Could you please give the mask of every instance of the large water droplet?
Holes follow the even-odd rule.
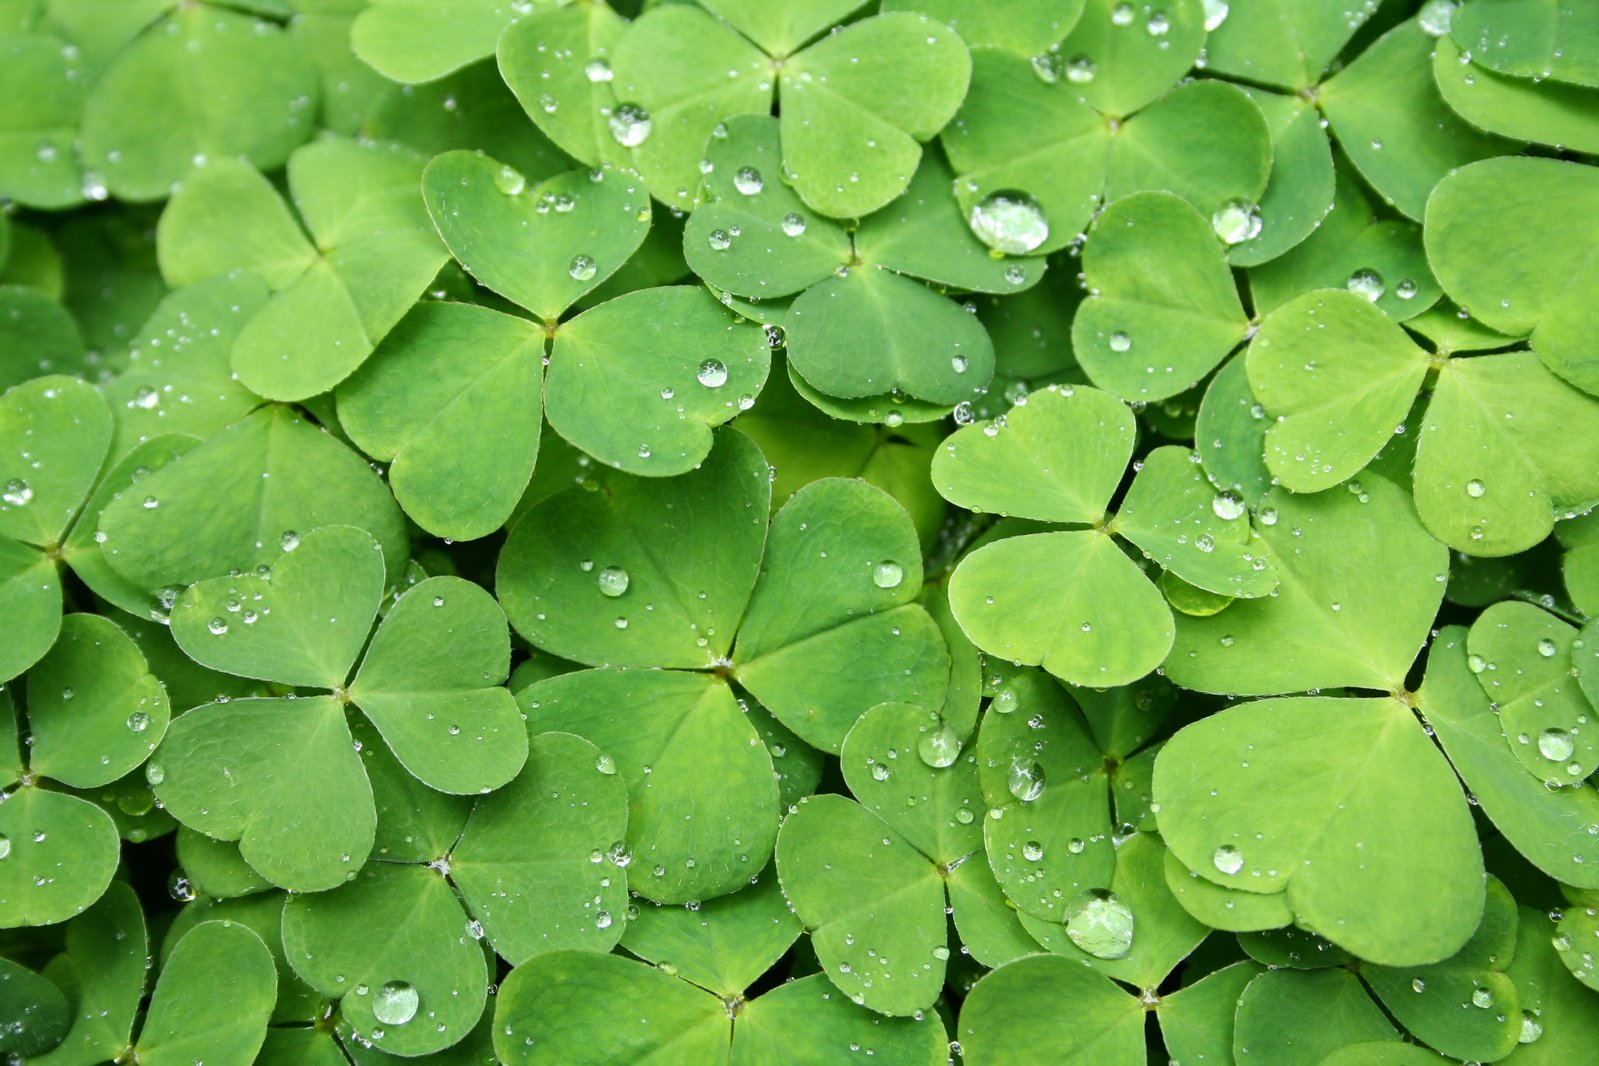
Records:
[[[588,281],[595,277],[597,270],[597,265],[594,259],[588,255],[578,254],[571,259],[568,270],[569,276],[578,281]]]
[[[753,196],[760,193],[764,187],[764,181],[760,172],[756,168],[747,166],[741,168],[735,173],[733,181],[735,189],[740,193],[746,196]]]
[[[647,110],[638,104],[624,103],[616,107],[609,118],[608,124],[613,137],[620,145],[631,148],[639,146],[649,137],[652,126],[652,120]]]
[[[1485,485],[1482,481],[1475,479],[1471,479],[1465,486],[1467,495],[1473,498],[1480,498],[1485,495],[1486,489]]]
[[[1563,762],[1573,756],[1576,745],[1571,734],[1564,729],[1556,728],[1549,728],[1542,731],[1538,738],[1537,745],[1541,755],[1545,758],[1557,762]]]
[[[1229,12],[1229,4],[1224,0],[1202,0],[1204,15],[1204,26],[1207,32],[1213,32],[1221,26],[1228,16]]]
[[[791,212],[785,215],[781,221],[781,227],[786,236],[793,237],[799,237],[805,233],[807,226],[805,219],[799,214]]]
[[[1554,657],[1558,652],[1559,648],[1555,641],[1549,638],[1541,638],[1537,646],[1540,657],[1550,658]]]
[[[1132,343],[1130,336],[1126,333],[1121,331],[1115,331],[1108,337],[1108,346],[1112,352],[1124,353],[1130,350]]]
[[[11,843],[8,837],[4,834],[0,834],[0,861],[9,856],[11,849]]]
[[[148,713],[141,711],[133,711],[126,720],[126,725],[129,730],[136,733],[144,732],[149,726],[151,719]]]
[[[1066,935],[1078,948],[1099,959],[1112,960],[1125,957],[1131,949],[1134,930],[1134,917],[1131,910],[1113,894],[1103,889],[1090,889],[1077,897],[1067,909]]]
[[[1025,860],[1032,862],[1037,862],[1042,860],[1044,856],[1044,849],[1041,843],[1035,840],[1025,841],[1022,847],[1022,853]]]
[[[708,359],[700,364],[696,373],[696,379],[703,386],[710,388],[718,388],[726,384],[729,377],[727,367],[721,361],[714,359]]]
[[[387,1025],[403,1025],[411,1021],[418,1012],[420,998],[416,989],[406,981],[388,981],[378,989],[372,1001],[373,1016],[380,1022]]]
[[[1024,192],[1007,190],[991,193],[972,208],[969,218],[970,228],[984,244],[1002,253],[1022,255],[1035,251],[1047,240],[1050,231],[1047,218],[1042,208],[1034,198]]]
[[[918,744],[918,752],[924,763],[935,768],[943,768],[952,765],[959,756],[963,746],[961,738],[951,725],[942,723],[939,728],[923,735]]]
[[[1231,521],[1241,518],[1247,509],[1243,500],[1237,493],[1230,491],[1225,491],[1213,497],[1212,504],[1212,509],[1216,516],[1226,521]]]
[[[1524,1011],[1518,1042],[1524,1044],[1535,1043],[1543,1034],[1543,1027],[1531,1011]]]
[[[585,77],[592,83],[604,83],[612,81],[613,71],[606,59],[602,58],[596,58],[589,61],[584,68]]]
[[[884,560],[875,564],[872,570],[872,578],[873,584],[882,589],[895,589],[901,584],[904,572],[901,564],[893,560]]]
[[[1036,762],[1024,759],[1018,759],[1013,761],[1008,774],[1007,782],[1010,793],[1017,799],[1025,803],[1036,801],[1044,792],[1046,783],[1043,768]]]
[[[211,634],[220,636],[226,634],[229,628],[228,624],[222,617],[214,617],[207,623],[207,629]]]
[[[1213,855],[1213,863],[1216,869],[1225,875],[1236,875],[1244,866],[1244,857],[1241,851],[1233,845],[1222,845],[1216,849]]]
[[[1064,68],[1067,80],[1075,84],[1086,84],[1092,82],[1098,74],[1098,63],[1088,55],[1079,54],[1070,58],[1066,63]]]
[[[497,189],[503,194],[510,196],[518,195],[523,192],[526,186],[526,178],[521,172],[508,165],[502,165],[495,175],[494,182]]]
[[[1457,0],[1428,0],[1422,6],[1417,17],[1417,23],[1420,29],[1429,36],[1438,38],[1448,35],[1451,30],[1453,16],[1458,6]]]
[[[1348,291],[1374,303],[1384,294],[1386,286],[1381,274],[1374,269],[1363,268],[1355,271],[1349,276],[1346,285]]]
[[[25,479],[14,478],[5,482],[4,489],[0,493],[0,500],[9,505],[15,507],[25,506],[33,499],[33,491]]]
[[[599,571],[596,577],[598,587],[602,594],[611,598],[620,597],[627,591],[630,583],[630,576],[627,570],[618,566],[608,566]]]
[[[1227,245],[1234,245],[1256,238],[1262,229],[1263,219],[1258,205],[1247,198],[1234,198],[1226,201],[1217,208],[1212,217],[1213,232]]]

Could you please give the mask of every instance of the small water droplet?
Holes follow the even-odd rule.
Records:
[[[1547,658],[1553,658],[1558,652],[1558,646],[1555,641],[1549,638],[1541,638],[1538,643],[1538,651],[1540,656]]]
[[[594,58],[585,65],[584,72],[588,80],[592,83],[603,83],[610,82],[613,77],[613,71],[606,59],[602,58]]]
[[[207,629],[211,634],[220,636],[226,634],[229,628],[228,624],[222,617],[214,617],[207,623]]]
[[[1436,38],[1444,37],[1450,33],[1453,17],[1458,5],[1456,0],[1428,0],[1422,6],[1417,17],[1417,24],[1422,31],[1429,36]]]
[[[1231,246],[1253,239],[1261,232],[1263,221],[1259,206],[1248,198],[1233,198],[1222,203],[1212,215],[1212,229],[1224,243]]]

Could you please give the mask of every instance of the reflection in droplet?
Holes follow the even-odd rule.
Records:
[[[411,1021],[418,1012],[420,998],[416,989],[406,981],[388,981],[378,989],[372,1000],[372,1013],[379,1022],[388,1025],[404,1025]]]
[[[1134,917],[1131,910],[1112,893],[1103,889],[1090,889],[1078,896],[1067,909],[1065,926],[1068,938],[1080,949],[1099,959],[1110,960],[1123,958],[1130,952],[1134,931]]]
[[[985,197],[970,210],[969,221],[971,230],[987,246],[1001,253],[1023,255],[1036,251],[1048,238],[1050,230],[1046,215],[1037,201],[1026,193],[1013,190],[993,192]]]
[[[609,117],[608,124],[612,135],[618,144],[630,148],[639,146],[650,136],[652,121],[648,111],[640,105],[629,103],[624,103],[617,106]]]
[[[1213,863],[1216,869],[1224,874],[1231,875],[1237,874],[1244,866],[1244,857],[1241,851],[1233,845],[1222,845],[1215,850],[1213,857]]]

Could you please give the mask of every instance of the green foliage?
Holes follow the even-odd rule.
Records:
[[[1599,355],[1599,8],[1569,0],[0,0],[0,1058],[49,1066],[582,1066],[835,1066],[1136,1066],[1156,1062],[1330,1066],[1588,1062],[1599,1039]]]

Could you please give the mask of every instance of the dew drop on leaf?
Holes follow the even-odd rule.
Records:
[[[1524,1044],[1535,1043],[1543,1034],[1543,1027],[1531,1011],[1524,1011],[1518,1042]]]
[[[1044,849],[1041,843],[1035,840],[1028,840],[1022,846],[1022,856],[1028,861],[1033,862],[1037,862],[1042,860],[1044,856]]]
[[[1132,4],[1124,2],[1117,4],[1112,11],[1111,20],[1115,26],[1128,26],[1134,21],[1135,11]]]
[[[1571,734],[1564,729],[1550,728],[1542,731],[1538,738],[1537,745],[1541,755],[1550,761],[1562,762],[1572,757],[1575,749],[1575,743]]]
[[[512,167],[505,165],[499,168],[494,177],[494,183],[499,192],[508,196],[515,196],[523,192],[526,186],[525,176],[519,171]]]
[[[1244,866],[1244,857],[1241,851],[1233,845],[1222,845],[1216,849],[1213,855],[1213,863],[1216,869],[1225,875],[1236,875]]]
[[[617,772],[617,767],[613,758],[607,754],[602,753],[597,757],[595,765],[596,770],[600,773],[607,776],[614,776]]]
[[[0,834],[0,861],[9,856],[11,849],[11,843],[8,837],[4,834]]]
[[[1450,33],[1453,17],[1458,6],[1457,0],[1428,0],[1422,6],[1417,17],[1417,23],[1420,29],[1429,36],[1436,38],[1444,37]]]
[[[1247,198],[1233,198],[1222,203],[1212,215],[1212,227],[1218,238],[1230,246],[1248,241],[1258,236],[1262,229],[1263,219],[1258,205]]]
[[[1216,516],[1226,521],[1231,521],[1241,518],[1247,509],[1241,497],[1236,492],[1226,491],[1213,496],[1212,509]]]
[[[746,196],[753,196],[758,194],[764,189],[764,183],[761,173],[756,168],[747,166],[741,168],[735,173],[733,181],[736,190]]]
[[[378,989],[372,1000],[372,1015],[380,1022],[386,1025],[404,1025],[414,1018],[419,1008],[420,998],[415,988],[406,981],[388,981]]]
[[[1374,303],[1384,294],[1386,286],[1380,273],[1369,268],[1355,270],[1349,277],[1346,284],[1348,291]]]
[[[1540,656],[1547,658],[1552,658],[1558,653],[1558,646],[1552,639],[1546,638],[1541,638],[1538,643],[1538,651]]]
[[[613,77],[613,72],[608,62],[603,58],[594,58],[584,66],[584,74],[591,83],[606,83],[611,81]]]
[[[1127,333],[1120,331],[1114,331],[1108,339],[1108,345],[1111,351],[1118,353],[1124,353],[1130,350],[1132,343],[1131,339]]]
[[[1066,935],[1078,948],[1099,959],[1110,960],[1124,958],[1131,949],[1134,930],[1134,917],[1131,910],[1112,893],[1103,889],[1090,889],[1079,895],[1067,908]]]
[[[805,219],[797,213],[790,212],[784,216],[780,224],[784,234],[792,238],[801,236],[805,233],[807,226]]]
[[[1213,32],[1220,27],[1227,18],[1229,13],[1229,4],[1224,0],[1203,0],[1204,27],[1207,32]]]
[[[126,725],[129,730],[136,733],[144,732],[148,728],[151,718],[148,713],[141,711],[133,711],[126,720]]]
[[[618,566],[608,566],[599,571],[596,577],[597,584],[601,593],[606,596],[612,598],[620,597],[628,590],[630,582],[630,576],[627,570]]]
[[[6,482],[3,490],[0,494],[0,500],[13,507],[20,507],[25,506],[33,499],[33,492],[26,479],[14,478]]]
[[[1047,218],[1042,208],[1034,198],[1024,192],[1006,190],[992,193],[982,199],[970,210],[969,221],[971,230],[988,247],[1005,254],[1025,255],[1036,250],[1048,239],[1050,230]]]
[[[893,589],[898,587],[903,579],[903,566],[894,560],[884,560],[875,564],[872,570],[872,580],[874,585],[883,589]]]
[[[1065,71],[1067,80],[1075,84],[1087,84],[1094,80],[1098,72],[1098,64],[1094,59],[1086,55],[1080,54],[1073,57],[1065,63]]]
[[[714,359],[708,359],[701,363],[696,372],[696,380],[703,386],[709,388],[718,388],[726,384],[729,377],[727,367],[721,361]]]
[[[207,623],[207,629],[211,634],[220,636],[226,634],[229,628],[227,623],[222,617],[214,617]]]
[[[958,757],[962,748],[962,741],[959,735],[950,724],[944,723],[937,729],[922,736],[918,744],[918,752],[924,763],[935,768],[943,768],[952,765]]]
[[[1479,480],[1474,479],[1467,482],[1466,487],[1465,486],[1467,495],[1473,498],[1481,498],[1485,493],[1486,489],[1484,483]]]
[[[1046,783],[1043,768],[1036,762],[1024,759],[1013,760],[1007,779],[1008,790],[1017,799],[1025,803],[1036,801],[1044,792]]]
[[[650,134],[652,126],[652,121],[648,111],[640,105],[629,103],[624,103],[617,106],[609,118],[608,123],[612,135],[616,142],[624,147],[633,148],[643,144]]]
[[[578,281],[589,281],[597,274],[597,265],[592,257],[582,254],[577,254],[570,260],[568,271],[569,276]]]

